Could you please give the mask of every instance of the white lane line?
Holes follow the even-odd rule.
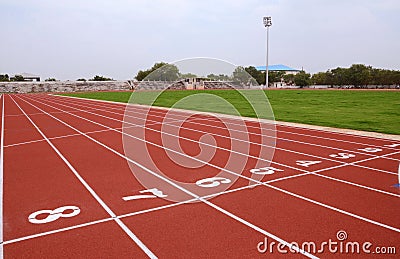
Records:
[[[5,117],[22,117],[20,116],[24,117],[24,114],[11,114],[9,115],[5,115]],[[28,116],[41,115],[43,114],[41,113],[37,113],[38,112],[34,113],[28,113],[27,112]],[[51,112],[51,114],[54,114],[61,113],[63,112]],[[74,111],[69,111],[72,112]],[[89,108],[88,110],[90,110]]]
[[[213,117],[224,117],[230,119],[234,121],[243,120],[254,123],[256,118],[243,117],[243,119],[230,115],[216,113],[212,113],[192,110],[188,110],[168,108],[162,107],[152,106],[153,111],[162,113],[168,110],[172,110],[175,111],[177,115],[182,114],[182,116],[189,114],[197,114],[209,117],[209,119],[205,118],[205,120],[213,119]],[[283,122],[276,121],[275,123],[279,126],[288,128],[313,131],[322,132],[329,134],[338,134],[338,135],[357,138],[357,137],[370,139],[376,141],[380,141],[390,143],[396,140],[366,136],[359,135],[350,133],[344,133],[321,129],[314,129],[302,126],[287,125],[283,125],[279,123],[287,123]],[[149,106],[108,101],[95,99],[90,99],[77,97],[54,95],[48,95],[57,99],[65,99],[69,98],[73,100],[79,101],[82,103],[88,103],[95,105],[95,103],[115,104],[107,107],[119,107],[117,108],[109,108],[119,110],[120,107],[124,108],[128,105],[134,105],[138,109],[146,110]],[[282,130],[278,130],[290,134],[306,136],[317,138],[330,140],[338,142],[342,142],[355,144],[369,146],[374,146],[366,143],[362,143],[350,141],[342,139],[331,138],[300,133]],[[262,121],[262,120],[260,121],[256,121],[258,123],[262,123],[271,124],[271,122]],[[104,108],[104,105],[100,106]],[[314,126],[313,124],[308,126]],[[377,147],[380,145],[374,145]]]
[[[316,176],[335,181],[358,187],[388,195],[394,196],[396,197],[400,197],[400,194],[394,193],[389,192],[371,187],[348,181],[332,177],[326,176],[322,174],[312,173]],[[226,151],[230,152],[249,157],[255,159],[264,161],[269,162],[269,160],[248,155],[242,153],[212,145],[211,144],[203,143],[205,145],[209,146]],[[90,114],[91,114],[108,119],[117,121],[122,122],[117,119],[94,113],[90,112],[86,112]],[[190,139],[179,136],[177,136],[164,132],[164,134],[176,137],[187,140],[193,142],[198,143],[200,142]],[[341,162],[344,166],[348,165],[352,165],[357,167],[356,162],[350,163]],[[160,133],[160,131],[145,127],[144,128],[151,130],[155,132]],[[377,158],[375,157],[365,159],[360,161],[371,160]],[[275,162],[274,163],[282,166],[289,167],[289,166]],[[307,155],[308,154],[293,151],[293,153],[299,153],[303,155]],[[323,157],[319,157],[311,155],[307,156],[316,157],[321,159],[325,159]],[[291,167],[289,168],[293,169],[303,171],[302,169],[299,169]],[[127,123],[135,126],[141,126],[132,123]],[[281,149],[288,152],[292,152],[291,150]],[[87,111],[76,108],[75,109],[85,112]],[[241,141],[242,140],[233,138],[232,139]],[[216,134],[212,134],[218,136],[223,136]],[[368,169],[375,170],[374,168],[370,168]],[[55,102],[48,101],[47,102],[53,103]],[[164,147],[160,146],[159,147],[166,149]],[[387,173],[394,173],[390,172],[384,172]],[[68,106],[60,104],[62,106]],[[267,146],[266,144],[261,146]],[[330,160],[329,158],[324,160]],[[330,170],[327,167],[326,170]],[[253,143],[252,141],[248,143]],[[262,144],[254,143],[260,145]],[[279,147],[275,149],[280,149]],[[150,142],[148,143],[155,144]],[[305,172],[309,171],[304,170]],[[337,161],[331,160],[335,162]],[[375,169],[379,171],[379,169]]]
[[[350,185],[379,193],[396,197],[400,197],[400,194],[390,192],[378,189],[360,184],[324,175],[313,172],[311,172],[313,175],[327,179]],[[225,149],[220,147],[205,143],[202,144],[209,146],[226,151],[238,154],[247,156],[251,158],[269,162],[269,160],[248,155],[238,152]],[[357,163],[366,161],[378,158],[378,155],[370,158],[350,163],[338,161],[344,165],[342,166],[352,165],[358,167]],[[113,120],[120,122],[120,120],[109,117],[99,114],[97,114],[76,108],[74,109],[108,119]],[[176,137],[187,140],[193,142],[200,143],[197,141],[179,136],[177,136],[164,132],[164,134]],[[379,169],[371,168],[363,166],[359,166],[361,167],[386,173],[395,174],[392,172],[384,171]],[[307,154],[299,152],[287,150],[285,149],[277,148],[275,149],[280,149],[288,152],[299,153],[303,155]],[[334,162],[338,162],[333,160],[315,156],[311,155],[307,156],[309,156],[327,160],[329,160]],[[155,132],[160,133],[160,131],[145,127],[144,128]],[[258,143],[249,142],[249,143],[269,147],[266,145],[262,145]],[[279,165],[288,167],[286,165],[274,162]],[[65,107],[72,108],[72,107],[60,104],[58,104]],[[127,123],[130,125],[141,126],[131,123]],[[387,155],[391,155],[400,152],[398,151]],[[295,168],[290,168],[296,170],[303,171],[303,170]],[[226,137],[221,135],[216,134],[211,135]],[[327,168],[322,171],[331,170],[331,168]],[[196,131],[206,133],[205,131],[193,130]],[[231,138],[235,140],[241,141],[240,139]],[[161,148],[166,148],[156,145]],[[50,101],[46,102],[55,103]],[[322,172],[320,169],[318,172]],[[150,142],[148,143],[155,144]],[[187,156],[185,157],[192,158]],[[309,171],[304,170],[305,172]]]
[[[270,185],[271,188],[285,193],[287,194],[309,202],[334,211],[344,214],[369,223],[380,226],[384,228],[392,230],[396,232],[400,233],[400,229],[388,225],[383,223],[378,222],[356,214],[349,212],[343,210],[314,200],[308,198],[288,191],[272,185]]]
[[[81,176],[71,164],[57,148],[53,144],[47,137],[40,129],[25,112],[11,96],[12,100],[40,134],[58,155],[64,162],[73,173],[75,176],[81,183],[89,192],[95,199],[107,212],[115,221],[136,244],[151,258],[157,258],[145,245],[142,241],[133,234],[131,230],[126,227],[126,226],[120,219],[116,218],[116,215],[105,203]]]
[[[70,106],[61,104],[59,102],[49,101],[48,98],[42,98],[44,99],[48,102],[55,103],[62,106],[76,109],[76,110],[95,115],[99,117],[103,117],[112,120],[120,122],[123,122],[123,120],[120,120],[103,115],[84,110]],[[287,149],[276,147],[276,149],[299,154],[313,157],[339,163],[345,163],[345,162],[338,160],[331,159],[314,155]],[[261,143],[249,142],[250,141],[240,139],[232,138],[232,139],[256,145],[268,147],[272,147],[271,146],[260,144]],[[204,131],[183,127],[178,127],[185,129],[197,132],[205,133]],[[225,138],[229,138],[228,136],[218,135],[220,134],[211,133],[212,135],[221,137]],[[173,127],[177,127],[179,126],[169,123],[163,123],[163,125],[169,125]],[[249,132],[245,132],[238,130],[231,129],[234,131],[241,133],[245,133],[247,134]],[[117,113],[99,109],[97,110],[103,111],[114,114],[118,114]],[[142,118],[133,116],[127,116],[129,117],[142,120]],[[128,123],[128,124],[138,126],[143,126],[141,125],[137,125],[132,123]],[[258,136],[262,136],[260,134],[254,133],[250,133]],[[155,130],[150,128],[145,127],[145,128],[153,131]],[[198,124],[200,123],[190,122],[192,123],[202,125],[206,125],[204,124]],[[74,104],[81,107],[85,107],[82,105]],[[222,130],[222,127],[215,126],[217,127],[215,128],[221,128]],[[182,122],[180,121],[173,121],[176,122]],[[369,154],[367,155],[371,156],[373,155]],[[282,138],[278,138],[276,139],[280,139]],[[151,121],[153,120],[148,120]]]
[[[3,249],[3,188],[4,168],[4,120],[5,108],[4,101],[5,97],[2,93],[1,97],[2,103],[2,108],[1,123],[1,127],[0,154],[0,258],[4,258]]]
[[[87,135],[65,122],[50,114],[47,115],[53,118],[74,130],[80,133],[94,142],[102,146],[113,153],[126,160],[134,164],[143,170],[147,172],[169,184],[191,196],[196,199],[219,211],[224,214],[249,227],[279,242],[284,244],[289,247],[290,243],[268,232],[249,222],[244,220],[216,205],[193,193],[187,190],[179,185],[168,179],[164,177],[159,175],[133,160],[129,158],[99,141]],[[310,258],[317,258],[301,249],[296,247],[294,250],[305,255]],[[40,108],[30,103],[19,97],[22,100],[26,102],[32,106],[46,114],[46,112]],[[45,105],[50,107],[50,105]],[[257,182],[262,183],[263,182]]]
[[[111,218],[106,218],[85,223],[63,228],[58,229],[21,237],[5,241],[4,240],[4,244],[9,244],[18,242],[30,239],[62,232],[75,229],[97,224],[113,220],[113,218],[109,217]],[[188,200],[160,206],[129,213],[123,214],[116,217],[121,219],[147,213],[170,208],[185,204],[187,204],[197,200],[196,197]],[[205,196],[201,197],[206,199],[226,194],[232,193],[243,190],[250,189],[257,186],[259,186],[262,184],[257,184],[252,186],[247,185],[242,187],[234,188],[236,189],[227,190]],[[267,181],[264,183],[269,183],[281,181],[292,178],[301,177],[310,173],[303,173],[305,174],[300,174],[283,177]]]
[[[324,207],[330,209],[335,208],[334,210],[343,214],[347,215],[351,217],[358,216],[354,218],[360,219],[365,221],[400,233],[400,229],[390,226],[386,224],[375,221],[365,217],[360,216],[355,214],[314,200],[292,193],[294,197],[299,198],[304,200]],[[104,144],[94,139],[89,136],[86,136],[96,142],[117,155],[131,162],[144,170],[157,177],[178,188],[179,189],[183,189],[187,192],[187,190],[171,181],[155,173],[133,160],[118,152]],[[242,175],[209,163],[208,163],[196,158],[188,156],[185,154],[180,154],[196,161],[210,166],[226,172],[231,174],[245,179],[255,183],[259,183],[263,185],[271,188],[276,189],[273,185],[265,184],[264,183]],[[166,148],[130,135],[123,132],[121,133],[127,136],[141,141],[143,141],[154,146],[158,146],[166,150],[179,154],[179,152]],[[107,128],[108,126],[92,121],[86,118],[82,117],[78,115],[72,114],[74,116],[93,123],[94,124]],[[78,130],[52,115],[48,115],[77,131]],[[55,107],[44,103],[43,104],[54,109],[62,110]],[[34,105],[30,103],[30,105],[40,110],[42,110]],[[292,192],[286,191],[284,192],[289,194]]]
[[[24,142],[21,142],[13,144],[5,145],[4,148],[13,147],[21,145],[24,145],[38,142],[45,141],[44,139],[39,139],[37,140],[28,141]],[[74,134],[71,134],[54,137],[49,138],[50,140],[57,139],[72,137],[79,136],[81,135],[77,133]],[[104,129],[102,130],[90,131],[84,133],[88,134],[99,133],[105,132],[109,132],[113,130],[108,129]],[[150,126],[156,125],[161,123],[163,122],[155,122],[157,123],[149,124],[147,125]],[[137,127],[135,126],[127,126],[123,128],[127,128],[126,129]],[[121,130],[122,130],[122,127],[116,127],[112,129]],[[59,112],[61,114],[65,112]]]
[[[276,136],[276,139],[285,141],[298,143],[304,145],[314,146],[327,149],[331,149],[335,151],[335,152],[340,151],[374,157],[378,156],[367,152],[362,152],[355,150],[351,150],[323,145],[316,144],[297,140],[292,139],[288,139]],[[97,109],[98,111],[102,111],[113,114],[121,115],[121,114],[107,110],[101,109]],[[322,157],[318,157],[320,158],[337,162],[341,163],[343,161]],[[191,121],[192,124],[207,126],[207,124]],[[70,108],[79,109],[72,107],[70,103],[67,103],[70,105],[64,105],[57,102],[57,104]],[[135,118],[143,120],[143,118],[137,117],[130,115],[125,115],[128,117]],[[240,130],[230,129],[230,130],[241,133],[247,133]],[[42,98],[49,102],[56,103],[55,101],[49,101],[49,98]],[[257,136],[261,136],[261,134],[257,133],[249,133]],[[80,105],[75,103],[73,104],[82,107],[87,107],[84,105]],[[177,126],[171,123],[163,123],[172,126]],[[212,126],[216,128],[223,129],[223,127],[217,126]],[[202,120],[211,121],[209,120],[200,118],[196,120]],[[397,159],[387,157],[386,159],[393,160]],[[84,110],[80,110],[89,113],[91,112]],[[98,116],[102,116],[95,113],[91,113],[96,115]],[[190,128],[185,128],[189,130],[195,130]],[[163,117],[154,115],[156,117],[161,118]],[[247,126],[250,128],[255,128],[251,126]],[[270,131],[270,129],[265,129],[266,131]],[[293,152],[297,152],[298,151],[290,150]],[[254,143],[254,144],[262,145],[258,143]],[[375,145],[367,145],[371,147]],[[132,111],[133,114],[137,112]],[[280,148],[287,151],[287,149]],[[173,121],[176,122],[182,122],[180,121]],[[94,107],[93,110],[97,110]],[[122,122],[124,120],[118,120]],[[301,152],[297,153],[305,154]],[[306,155],[314,156],[310,154]],[[234,125],[239,125],[237,124],[231,124]],[[398,150],[397,148],[393,150]],[[171,116],[175,116],[174,114]],[[388,147],[384,147],[388,149]],[[64,101],[61,102],[65,103]],[[148,120],[151,121],[153,120]]]
[[[400,194],[390,192],[382,190],[352,182],[327,176],[322,174],[312,173],[313,175],[327,179],[354,186],[356,187],[365,189],[370,191],[374,191],[379,193],[396,197],[400,197]],[[145,141],[145,142],[167,150],[169,150],[178,154],[184,156],[188,158],[193,159],[193,158],[184,154],[174,151],[171,150],[159,145],[153,144],[155,143]],[[276,164],[296,170],[305,172],[309,172],[308,171],[295,168],[292,168],[286,165],[274,162]],[[218,147],[210,145],[210,146],[241,155],[246,155],[238,152],[228,150]],[[267,161],[268,163],[268,160],[263,159],[248,155],[247,154],[246,156],[260,160]],[[342,165],[344,166],[349,165],[358,166],[353,163],[346,163]],[[96,115],[98,116],[113,120],[113,118],[110,118],[106,116],[100,115]],[[220,170],[225,170],[222,168],[220,168],[210,164],[210,166],[216,167]],[[369,159],[364,159],[366,160],[370,160],[375,158],[367,158]],[[332,168],[327,168],[323,171],[329,170]],[[94,123],[93,121],[89,120],[87,121]],[[318,172],[323,172],[320,170],[318,170]],[[99,124],[99,125],[104,126],[103,124]],[[94,113],[89,112],[88,113],[92,114]],[[180,138],[182,138],[179,136],[175,136]],[[55,108],[55,107],[50,106],[50,107]],[[194,142],[198,143],[199,142],[194,141]],[[38,102],[40,101],[35,100]],[[200,162],[202,162],[201,159]]]
[[[54,234],[66,231],[80,228],[97,224],[105,222],[114,220],[114,218],[110,217],[111,218],[107,218],[99,220],[89,222],[59,229],[43,232],[36,234],[25,236],[9,240],[5,241],[4,240],[4,245],[6,245],[14,243],[31,239],[48,235],[53,234]]]
[[[45,139],[39,139],[37,140],[28,141],[24,142],[21,142],[13,144],[5,145],[4,148],[6,148],[18,146],[23,145],[40,142],[45,141]],[[71,137],[80,136],[80,134],[76,133],[74,134],[70,134],[59,136],[47,138],[50,140],[60,139],[63,138],[67,138]],[[90,131],[84,133],[88,134],[99,133],[105,132],[109,132],[111,130],[107,129],[103,129],[103,130]],[[122,128],[114,128],[117,129],[122,130]],[[129,128],[128,126],[127,128]]]

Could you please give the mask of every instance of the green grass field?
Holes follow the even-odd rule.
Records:
[[[323,90],[265,90],[273,110],[275,120],[351,129],[370,131],[400,135],[400,91]],[[254,111],[237,91],[229,90],[191,90],[187,91],[164,91],[154,104],[157,106],[170,107],[179,102],[175,107],[196,110],[235,114],[213,96],[219,96],[227,100],[238,109],[242,116],[255,117]],[[64,95],[121,102],[128,102],[132,92],[95,92],[91,93],[73,93]],[[147,104],[159,92],[136,92],[135,97],[136,103]],[[259,95],[258,91],[246,90],[246,95]],[[184,99],[186,102],[181,99],[197,93],[197,98]],[[198,95],[200,93],[210,94],[212,95]]]

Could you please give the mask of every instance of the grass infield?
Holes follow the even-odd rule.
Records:
[[[356,90],[266,90],[265,92],[273,109],[275,120],[341,128],[369,131],[400,135],[400,91]],[[185,91],[164,91],[153,105],[167,107],[173,106],[176,102],[189,95],[202,93],[220,96],[231,103],[238,110],[242,116],[255,117],[253,110],[238,92],[234,90],[189,90]],[[181,108],[204,111],[216,112],[232,114],[229,110],[224,109],[223,105],[214,98],[200,95],[189,102],[180,102],[177,108]],[[88,93],[72,93],[63,95],[120,102],[128,102],[132,92],[92,92]],[[138,92],[138,104],[148,104],[151,98],[160,92]],[[246,90],[248,95],[252,90]],[[258,90],[253,93],[259,94]]]

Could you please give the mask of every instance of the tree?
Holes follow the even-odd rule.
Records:
[[[251,75],[257,82],[259,84],[265,84],[265,73],[262,72],[258,70],[253,66],[250,66],[245,68],[245,71]]]
[[[329,84],[326,82],[328,81],[327,78],[327,73],[323,72],[318,72],[320,73],[313,74],[311,78],[312,83],[316,85],[325,85]]]
[[[56,79],[54,78],[48,78],[44,80],[48,82],[51,81],[56,81]]]
[[[294,84],[294,74],[286,74],[284,75],[283,76],[284,81],[287,85],[291,85]]]
[[[233,72],[232,77],[234,83],[244,86],[245,85],[256,85],[258,84],[256,80],[248,73],[246,71],[244,67],[238,66],[238,68],[237,66]]]
[[[160,81],[175,81],[179,78],[180,72],[179,74],[179,70],[176,65],[164,63],[165,62],[158,62],[160,63],[155,63],[152,68],[143,71],[141,70],[138,72],[135,78],[136,80],[141,81],[145,79],[147,80]]]
[[[5,82],[10,81],[8,74],[3,74],[5,75],[0,74],[0,81],[1,81]]]
[[[272,83],[277,82],[281,82],[282,79],[285,73],[286,72],[280,71],[269,71],[268,75],[269,79],[269,84]]]
[[[371,74],[372,67],[370,66],[366,66],[362,64],[354,64],[348,69],[349,83],[352,85],[357,88],[361,86],[367,86],[371,79],[370,73]]]
[[[24,77],[21,75],[16,75],[9,80],[11,81],[24,81]]]
[[[176,65],[170,64],[166,64],[161,67],[156,69],[149,74],[146,78],[147,80],[154,81],[175,81],[179,78],[180,72],[179,74],[179,70]]]
[[[76,80],[78,81],[82,81],[86,82],[87,80],[84,78],[80,78]]]
[[[89,81],[113,81],[113,79],[111,78],[109,78],[101,76],[96,75],[93,79],[89,79]]]
[[[372,68],[371,66],[367,66],[363,64],[354,64],[349,68],[340,68],[340,67],[330,70],[326,72],[321,72],[317,73],[312,76],[312,81],[314,84],[331,85],[331,86],[336,85],[340,86],[347,85],[352,85],[357,88],[361,87],[365,87],[369,85],[379,85],[383,86],[396,85],[400,84],[400,71],[381,69]]]
[[[346,85],[350,85],[350,75],[348,69],[344,68],[337,67],[336,69],[332,69],[331,72],[333,76],[333,84],[336,85],[341,86]]]
[[[301,71],[294,76],[294,81],[296,85],[301,87],[308,86],[311,84],[311,78],[310,74],[309,74],[304,71]]]

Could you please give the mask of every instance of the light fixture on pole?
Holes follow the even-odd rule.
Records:
[[[265,86],[267,87],[269,86],[268,83],[268,59],[269,49],[268,51],[269,43],[269,28],[272,24],[271,17],[263,17],[263,23],[266,28],[267,28],[267,32],[266,55],[266,82]]]

